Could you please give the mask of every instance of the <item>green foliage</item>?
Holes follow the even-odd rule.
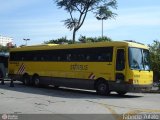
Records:
[[[80,36],[79,41],[80,42],[84,43],[95,42],[101,42],[108,41],[112,41],[111,38],[104,36],[105,37],[100,37],[96,38],[98,37],[92,38],[93,37]]]
[[[93,37],[95,38],[91,37],[81,36],[80,37],[76,43],[84,43],[97,42],[112,41],[111,38],[107,37],[106,36],[102,38],[103,37]],[[63,37],[61,38],[55,39],[43,42],[46,44],[65,44],[65,43],[69,44],[73,44],[72,40],[68,40],[67,37]]]
[[[68,40],[67,37],[61,37],[63,38],[59,38],[54,40],[54,39],[47,41],[43,42],[46,44],[64,44],[62,43],[72,44],[72,40]]]
[[[80,36],[80,38],[78,40],[79,42],[84,43],[94,42],[94,38],[90,37],[87,38],[86,36]]]
[[[160,42],[158,40],[154,40],[152,44],[150,45],[149,46],[150,54],[151,68],[153,70],[154,74],[154,81],[158,81],[158,80],[160,77]]]
[[[55,2],[59,8],[64,8],[64,10],[68,12],[70,16],[70,18],[67,18],[64,22],[65,25],[68,29],[73,30],[73,44],[75,41],[75,37],[76,33],[80,28],[83,24],[88,12],[93,12],[95,15],[100,17],[105,16],[105,19],[109,19],[113,17],[115,17],[116,14],[111,11],[111,7],[112,9],[116,9],[117,8],[117,4],[116,0],[55,0]]]
[[[103,42],[108,41],[112,41],[112,39],[106,36],[102,36],[104,37],[99,37],[97,38],[97,42]]]
[[[97,11],[96,14],[96,18],[99,20],[105,20],[114,18],[118,15],[117,14],[111,11],[110,8],[110,7],[116,9],[117,8],[116,3],[117,5],[116,0],[112,0],[114,1],[110,1],[107,5],[99,6]]]

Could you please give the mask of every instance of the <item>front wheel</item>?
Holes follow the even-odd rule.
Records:
[[[102,95],[109,95],[110,94],[109,87],[108,83],[105,81],[99,81],[98,83],[97,81],[96,90],[97,94]]]

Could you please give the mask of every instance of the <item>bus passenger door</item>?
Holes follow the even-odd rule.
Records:
[[[125,56],[125,48],[117,48],[116,51],[116,56],[115,71],[115,77],[116,83],[121,83],[125,82],[125,61],[126,63]]]

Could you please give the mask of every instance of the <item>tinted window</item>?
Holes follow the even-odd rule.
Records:
[[[110,62],[112,61],[113,47],[102,47],[98,48],[91,48],[75,49],[57,50],[52,50],[38,51],[34,51],[16,52],[11,52],[10,56],[10,60],[13,61],[68,61],[66,62],[75,61],[75,62],[82,61],[86,61],[95,62],[93,61],[100,62]]]

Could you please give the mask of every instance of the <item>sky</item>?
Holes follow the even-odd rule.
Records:
[[[72,39],[72,31],[71,31],[65,27],[62,21],[69,17],[68,13],[63,9],[59,9],[55,4],[54,0],[0,0],[0,35],[5,36],[13,37],[13,43],[18,46],[26,43],[23,39],[31,39],[28,41],[28,45],[32,45],[44,43],[46,41],[53,39],[61,38],[66,36],[68,39]],[[104,21],[104,35],[109,37],[113,40],[117,41],[126,40],[134,40],[146,44],[152,44],[153,40],[160,40],[160,0],[117,0],[118,4],[118,9],[113,11],[119,15],[114,19]],[[97,37],[101,36],[101,22],[96,19],[94,14],[89,13],[83,25],[77,33],[76,37],[77,39],[81,36],[92,37]]]

